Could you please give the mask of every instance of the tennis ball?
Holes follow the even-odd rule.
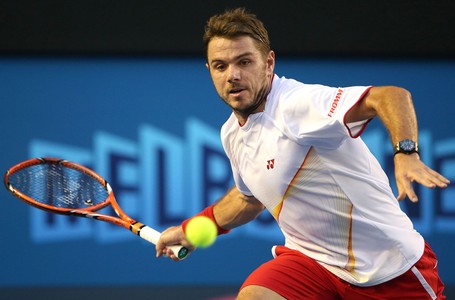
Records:
[[[205,216],[196,216],[191,219],[188,223],[185,230],[185,234],[187,239],[193,246],[197,247],[204,248],[208,247],[214,243],[216,239],[218,233],[216,224],[209,218]]]

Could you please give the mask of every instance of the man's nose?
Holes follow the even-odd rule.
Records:
[[[228,70],[228,82],[232,82],[239,81],[241,77],[241,72],[239,68],[235,66],[231,65]]]

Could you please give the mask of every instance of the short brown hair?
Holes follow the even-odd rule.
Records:
[[[237,8],[232,10],[227,10],[221,14],[212,16],[208,21],[205,27],[203,38],[206,50],[207,50],[209,42],[215,37],[221,37],[230,39],[242,36],[249,36],[255,41],[259,49],[264,55],[268,54],[271,48],[268,33],[263,24],[254,14],[249,13],[243,8]]]

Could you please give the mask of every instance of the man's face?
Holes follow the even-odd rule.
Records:
[[[258,50],[257,46],[252,38],[248,36],[242,36],[233,39],[229,39],[220,37],[215,37],[209,42],[207,52],[207,68],[209,69],[211,77],[217,92],[222,99],[231,107],[241,123],[243,118],[244,122],[249,114],[263,110],[265,103],[264,101],[269,91],[273,75],[274,63],[274,54],[271,50],[266,57]]]

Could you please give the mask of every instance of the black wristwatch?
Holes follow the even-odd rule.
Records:
[[[419,155],[419,151],[417,142],[414,141],[409,139],[405,139],[405,140],[400,141],[395,145],[394,150],[394,156],[399,153],[407,154],[408,155],[414,153],[418,153]]]

